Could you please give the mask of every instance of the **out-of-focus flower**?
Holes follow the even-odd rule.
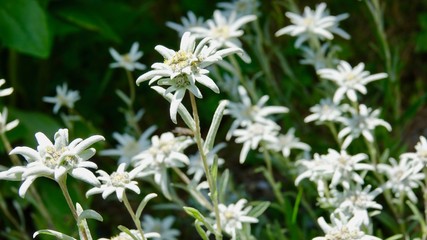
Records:
[[[300,172],[295,181],[295,185],[299,185],[299,184],[303,179],[307,178],[311,181],[316,183],[319,196],[323,198],[327,185],[325,185],[327,180],[331,179],[333,175],[333,168],[330,167],[330,163],[319,155],[318,153],[314,153],[313,159],[302,159],[297,161],[297,166],[300,166]]]
[[[259,147],[260,143],[264,142],[266,144],[271,144],[275,142],[277,138],[278,132],[281,128],[276,125],[264,124],[256,122],[245,126],[247,127],[240,129],[236,129],[232,135],[236,137],[235,142],[238,143],[244,143],[240,154],[239,161],[240,163],[244,163],[247,157],[247,155],[250,149],[254,150]]]
[[[328,240],[332,239],[355,240],[381,240],[380,238],[366,234],[360,229],[361,219],[355,216],[351,218],[347,216],[341,212],[336,213],[338,214],[332,214],[330,218],[332,223],[328,225],[323,217],[318,218],[318,223],[326,235],[322,237],[316,237],[312,240]]]
[[[236,231],[241,230],[244,223],[257,223],[259,219],[247,215],[252,208],[251,206],[245,207],[247,200],[241,199],[234,204],[227,205],[221,204],[218,205],[219,215],[222,229],[228,234],[232,237],[232,240],[236,240],[237,238]],[[218,227],[215,223],[214,228]]]
[[[322,3],[317,5],[315,10],[313,10],[307,6],[304,8],[304,12],[302,16],[295,13],[290,12],[286,12],[286,16],[291,20],[292,25],[287,26],[279,30],[274,35],[279,36],[286,34],[293,36],[298,36],[294,46],[298,48],[306,41],[316,41],[326,39],[330,40],[333,39],[333,33],[338,35],[348,40],[350,37],[347,33],[338,27],[338,23],[349,16],[347,13],[341,14],[337,16],[331,16],[326,8],[326,3]]]
[[[411,158],[417,161],[419,161],[423,163],[424,165],[427,164],[427,141],[425,137],[424,136],[420,136],[420,139],[418,143],[416,144],[415,148],[415,152],[411,152],[405,153],[400,156],[402,158]]]
[[[302,142],[300,142],[299,138],[295,137],[295,130],[294,128],[290,128],[286,134],[279,134],[274,142],[266,146],[268,147],[268,148],[278,152],[281,151],[284,157],[289,157],[291,152],[291,149],[298,149],[306,151],[310,151],[311,147],[307,144]]]
[[[338,134],[338,138],[342,139],[345,137],[344,141],[342,144],[342,149],[346,149],[352,141],[362,135],[367,141],[372,142],[374,141],[374,137],[372,133],[374,129],[378,126],[383,126],[389,131],[391,131],[391,125],[378,117],[381,114],[379,109],[372,111],[372,109],[361,103],[358,110],[351,108],[349,110],[352,115],[350,118],[342,117],[341,116],[340,120],[345,126]]]
[[[338,51],[339,51],[340,47],[334,46],[330,47],[330,43],[323,43],[320,48],[315,50],[309,47],[303,46],[301,47],[303,58],[300,62],[301,64],[310,65],[311,65],[317,70],[328,67],[329,66],[334,66],[338,64],[339,60],[334,57],[334,53]]]
[[[163,219],[153,218],[152,216],[148,215],[144,215],[143,219],[142,226],[144,230],[150,232],[150,231],[159,233],[160,237],[156,237],[153,239],[160,240],[176,240],[179,235],[180,235],[180,231],[176,229],[172,228],[172,226],[176,218],[172,216],[168,216]]]
[[[100,183],[93,173],[86,168],[98,168],[94,162],[88,161],[97,151],[93,148],[88,148],[93,144],[104,139],[101,135],[94,135],[84,140],[80,138],[74,140],[68,144],[68,129],[60,129],[54,136],[55,141],[53,144],[41,131],[35,134],[38,143],[37,150],[27,147],[15,147],[9,154],[19,154],[25,157],[28,163],[25,167],[20,166],[9,169],[5,178],[15,176],[16,180],[24,180],[19,190],[20,197],[23,197],[30,186],[37,177],[45,177],[53,179],[58,182],[63,181],[68,173],[73,177],[84,181],[96,186]]]
[[[149,148],[151,144],[149,138],[156,129],[156,126],[152,126],[143,132],[145,133],[140,136],[138,140],[137,140],[132,136],[126,133],[122,134],[117,133],[113,133],[113,138],[120,144],[114,149],[101,150],[100,155],[109,156],[118,156],[119,158],[118,163],[125,163],[130,164],[133,157],[145,150]]]
[[[242,44],[238,38],[244,34],[244,31],[240,29],[243,25],[249,22],[253,21],[257,19],[256,15],[251,15],[237,16],[236,12],[232,12],[228,17],[223,15],[225,14],[217,9],[213,15],[213,19],[206,20],[207,27],[195,27],[190,30],[192,31],[197,38],[203,38],[208,37],[212,39],[213,44],[219,47],[237,48],[241,48]],[[245,53],[242,55],[240,55],[245,62],[249,63],[251,60],[249,56]]]
[[[2,134],[6,133],[6,132],[11,130],[16,127],[19,123],[19,120],[14,120],[8,123],[7,124],[8,110],[5,106],[0,114],[0,133]]]
[[[134,237],[138,238],[137,239],[137,240],[141,240],[143,239],[139,231],[134,229],[131,229],[130,232],[133,236],[132,236],[125,232],[121,232],[117,235],[113,237],[109,238],[101,238],[98,240],[135,240]],[[144,235],[145,239],[150,238],[159,238],[160,236],[161,235],[156,232],[144,232]]]
[[[1,89],[0,92],[0,97],[8,96],[8,95],[12,94],[13,90],[13,88],[11,87],[9,88]],[[0,79],[0,87],[4,85],[6,81],[4,80],[6,79]]]
[[[79,100],[80,98],[79,91],[75,90],[68,90],[68,87],[66,83],[63,83],[62,87],[58,85],[56,88],[56,93],[57,95],[53,97],[43,97],[43,101],[49,103],[53,103],[54,105],[53,111],[54,113],[58,113],[59,109],[63,106],[69,109],[73,109],[74,107],[75,102]]]
[[[86,192],[86,197],[90,196],[90,195],[102,193],[103,199],[106,199],[111,193],[115,192],[117,197],[120,202],[122,202],[126,189],[132,190],[134,192],[138,194],[140,193],[140,189],[137,185],[137,182],[133,180],[138,173],[146,167],[146,165],[141,165],[133,169],[129,172],[125,171],[127,164],[122,162],[118,167],[116,171],[111,174],[109,174],[102,170],[98,170],[97,172],[100,176],[97,178],[101,181],[101,185],[99,187],[95,187],[91,189]]]
[[[139,46],[139,42],[134,42],[131,47],[130,52],[125,54],[121,55],[114,49],[113,48],[109,48],[109,52],[116,62],[110,64],[110,68],[123,68],[129,71],[133,71],[137,69],[142,70],[146,69],[145,65],[138,62],[136,61],[138,60],[143,56],[143,52],[138,50]]]
[[[340,118],[342,115],[343,111],[343,107],[338,104],[333,102],[330,98],[326,98],[328,99],[321,99],[319,104],[317,104],[312,107],[310,107],[310,112],[313,112],[303,120],[307,123],[310,122],[315,121],[319,123],[324,123],[329,121],[332,122],[337,122]]]
[[[413,190],[414,189],[422,186],[422,182],[426,176],[422,171],[424,166],[421,162],[417,161],[407,158],[401,158],[398,163],[394,158],[389,159],[391,165],[381,163],[377,165],[378,171],[386,175],[388,180],[385,184],[384,188],[392,190],[396,198],[400,198],[402,195],[406,195],[411,201],[415,203],[417,202],[417,198]]]
[[[238,16],[242,16],[251,14],[255,14],[256,16],[257,9],[260,5],[259,1],[257,0],[234,0],[230,2],[219,2],[217,5],[218,7],[223,9],[229,16],[233,13],[231,12],[236,12],[237,17]]]
[[[167,132],[160,135],[160,137],[156,135],[151,138],[151,145],[149,148],[133,157],[132,162],[137,167],[140,165],[147,165],[147,168],[140,172],[136,177],[143,177],[154,174],[154,181],[160,186],[163,193],[167,198],[170,198],[169,187],[169,183],[167,169],[173,167],[181,167],[189,164],[189,158],[183,152],[187,147],[194,143],[192,139],[186,136],[175,137],[172,132]]]
[[[233,47],[218,50],[219,45],[213,44],[207,45],[211,39],[205,38],[196,45],[195,37],[190,34],[190,32],[185,32],[182,37],[179,51],[172,50],[160,45],[156,46],[155,50],[159,52],[165,59],[163,63],[156,63],[151,66],[154,69],[142,75],[137,79],[136,83],[139,84],[144,81],[149,80],[150,85],[156,81],[160,85],[170,86],[166,89],[165,94],[174,92],[170,108],[170,115],[173,122],[176,123],[176,118],[178,107],[184,97],[186,90],[189,90],[195,97],[202,98],[201,92],[196,85],[197,82],[209,88],[216,93],[219,93],[219,89],[215,82],[206,74],[210,73],[205,68],[222,59],[222,57],[241,51],[241,48]]]
[[[197,152],[197,153],[189,157],[190,161],[187,172],[188,175],[193,175],[193,181],[197,183],[199,183],[201,179],[205,174],[202,160],[199,152]],[[211,166],[214,162],[214,161],[217,156],[217,152],[223,148],[224,148],[226,144],[224,143],[220,143],[207,152],[205,152],[208,165]],[[224,159],[220,158],[217,159],[218,166],[220,166],[224,163]]]
[[[230,139],[238,127],[245,127],[255,122],[267,125],[277,125],[274,121],[266,117],[273,114],[286,113],[289,111],[288,108],[281,106],[265,106],[265,105],[269,98],[269,96],[265,95],[259,99],[259,100],[254,106],[251,100],[247,93],[246,89],[242,86],[239,86],[238,90],[242,102],[228,102],[227,108],[224,112],[224,114],[228,114],[232,116],[234,120],[227,134],[226,138]]]
[[[173,22],[169,22],[171,21],[166,22],[166,26],[173,29],[177,31],[180,36],[182,36],[185,32],[190,31],[191,31],[191,28],[196,27],[200,27],[204,26],[204,21],[202,17],[197,17],[192,11],[188,11],[187,13],[187,17],[181,17],[181,24],[180,24]]]
[[[344,61],[340,61],[340,62],[336,69],[332,69],[328,68],[318,70],[317,74],[322,78],[330,80],[334,82],[339,86],[335,93],[333,99],[334,102],[337,103],[346,95],[352,102],[357,102],[357,96],[356,91],[366,95],[367,91],[365,85],[373,81],[385,78],[388,76],[386,73],[379,73],[371,75],[368,71],[364,71],[364,63],[359,63],[356,67],[352,68],[348,62]]]

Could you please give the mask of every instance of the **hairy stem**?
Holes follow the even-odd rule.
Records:
[[[145,236],[144,235],[144,231],[142,229],[140,220],[136,218],[136,217],[135,213],[130,205],[125,191],[123,194],[123,202],[126,208],[131,216],[132,219],[136,227],[141,235],[142,239],[142,240],[146,240]]]

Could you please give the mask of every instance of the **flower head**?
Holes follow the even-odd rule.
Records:
[[[142,225],[144,229],[144,231],[149,231],[156,232],[160,234],[160,237],[154,239],[161,240],[176,240],[179,235],[180,235],[180,231],[176,229],[173,229],[172,226],[176,218],[172,216],[168,216],[163,219],[153,218],[152,216],[148,215],[144,215]]]
[[[110,68],[123,68],[129,71],[133,71],[136,69],[140,70],[144,70],[146,67],[145,65],[138,62],[136,61],[139,59],[143,56],[143,52],[142,52],[138,50],[139,46],[139,42],[134,42],[131,47],[130,52],[125,54],[121,55],[114,49],[113,48],[109,48],[109,52],[116,62],[110,64]]]
[[[47,177],[55,180],[59,182],[64,180],[68,173],[73,177],[84,181],[94,185],[99,185],[99,182],[93,173],[86,168],[98,168],[95,163],[88,161],[96,152],[94,148],[87,148],[91,145],[105,139],[99,135],[92,136],[84,140],[80,138],[73,140],[70,144],[68,141],[68,129],[61,129],[53,135],[55,140],[53,144],[43,133],[39,132],[35,134],[38,143],[37,150],[32,149],[28,147],[15,147],[9,154],[19,154],[25,157],[28,163],[25,168],[19,167],[14,171],[10,171],[10,174],[17,174],[21,179],[25,179],[19,190],[20,196],[24,196],[28,188],[37,177]]]
[[[294,46],[298,48],[306,41],[314,40],[316,41],[326,39],[330,40],[333,39],[333,33],[338,35],[348,40],[350,37],[347,33],[338,27],[338,23],[342,20],[347,18],[349,14],[341,14],[337,16],[331,16],[326,8],[326,3],[322,3],[317,5],[315,10],[305,6],[303,15],[301,16],[295,13],[290,12],[286,12],[286,16],[291,20],[292,24],[283,28],[279,30],[275,33],[276,36],[280,36],[286,34],[293,36],[298,36]]]
[[[6,133],[6,132],[11,130],[16,127],[19,123],[19,120],[14,120],[11,122],[7,123],[8,110],[5,106],[3,109],[3,112],[0,113],[0,133],[2,134]]]
[[[286,134],[280,134],[277,136],[276,141],[275,141],[267,146],[268,148],[277,151],[281,151],[284,157],[289,157],[291,152],[291,149],[298,149],[306,151],[310,151],[311,147],[307,144],[302,142],[300,142],[299,138],[295,137],[294,132],[295,134],[295,130],[294,128],[290,128]]]
[[[140,171],[147,166],[141,165],[134,169],[129,172],[125,171],[126,163],[121,163],[118,167],[116,171],[111,174],[109,174],[102,170],[98,170],[97,172],[100,176],[97,178],[101,181],[101,185],[99,187],[95,187],[87,191],[86,196],[87,197],[91,195],[96,194],[102,193],[102,197],[105,199],[114,192],[116,192],[117,199],[121,202],[125,193],[125,190],[128,189],[138,194],[140,193],[140,189],[137,185],[137,182],[133,180]]]
[[[180,36],[181,36],[186,32],[191,30],[191,28],[196,27],[200,27],[204,26],[204,21],[202,17],[197,17],[192,11],[188,11],[187,13],[187,17],[181,17],[181,24],[176,23],[168,21],[166,24],[168,27],[173,29],[177,31]]]
[[[368,71],[364,71],[364,63],[359,63],[356,67],[352,68],[350,64],[345,61],[340,61],[340,62],[336,69],[325,68],[317,71],[318,75],[322,78],[330,80],[334,82],[339,86],[335,93],[333,99],[334,103],[339,103],[345,94],[352,102],[357,102],[357,96],[356,91],[366,95],[367,91],[365,85],[373,81],[385,78],[388,76],[386,73],[379,73],[371,75]]]
[[[79,91],[75,90],[68,90],[68,87],[66,83],[63,83],[62,87],[57,85],[56,89],[56,93],[57,95],[53,97],[43,97],[43,101],[49,103],[53,103],[54,105],[53,111],[54,113],[58,113],[59,109],[63,106],[69,109],[73,109],[74,107],[75,102],[79,100],[80,98]]]
[[[424,136],[420,136],[419,141],[416,145],[415,148],[415,152],[411,152],[405,153],[400,156],[402,158],[411,158],[417,161],[419,161],[425,164],[427,164],[427,141],[425,137]]]
[[[1,89],[0,92],[0,97],[8,96],[8,95],[12,94],[13,90],[13,88],[4,88],[6,89]],[[6,80],[5,82],[5,79],[0,79],[0,87],[5,84]]]
[[[339,105],[338,104],[333,102],[330,98],[326,98],[328,99],[321,99],[319,104],[317,104],[310,108],[310,112],[312,112],[312,114],[311,114],[304,119],[304,122],[308,123],[309,122],[315,121],[321,123],[332,121],[330,122],[338,121],[343,113],[344,107]]]
[[[231,235],[233,240],[237,239],[236,231],[241,230],[244,223],[257,223],[258,219],[254,217],[248,216],[248,214],[252,207],[245,207],[247,200],[241,199],[234,204],[227,205],[221,204],[218,205],[220,221],[221,221],[221,225],[223,229],[227,234]],[[214,227],[217,227],[215,223]]]

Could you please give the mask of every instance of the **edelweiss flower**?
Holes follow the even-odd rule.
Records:
[[[288,134],[282,135],[284,134],[279,134],[274,142],[266,146],[268,147],[268,148],[278,152],[281,151],[284,157],[289,157],[291,152],[291,149],[300,149],[306,151],[310,151],[311,147],[307,144],[299,141],[299,138],[295,137],[294,132],[295,134],[295,130],[294,128],[290,128],[287,133]]]
[[[339,60],[335,58],[335,54],[333,54],[341,49],[337,46],[332,46],[331,48],[329,43],[323,43],[320,48],[316,50],[312,48],[303,46],[301,47],[303,58],[300,62],[301,64],[310,65],[311,65],[317,70],[333,65],[334,66],[338,64]]]
[[[234,0],[230,2],[219,2],[217,5],[218,7],[223,9],[226,13],[230,14],[235,11],[238,16],[242,16],[252,14],[256,14],[257,10],[257,9],[260,5],[259,1],[255,0]]]
[[[11,130],[16,127],[19,123],[19,120],[14,120],[11,122],[7,123],[8,110],[5,106],[3,109],[3,112],[0,113],[0,133],[2,134],[6,133],[6,132]]]
[[[318,220],[319,225],[325,233],[325,237],[316,237],[312,240],[328,240],[332,239],[349,240],[381,240],[381,239],[371,235],[367,235],[362,231],[360,229],[360,219],[356,217],[349,218],[349,217],[340,212],[339,212],[336,217],[333,213],[331,216],[331,224],[327,224],[324,218],[320,217]]]
[[[241,48],[242,44],[238,38],[244,34],[243,30],[239,30],[243,25],[249,22],[256,20],[258,18],[254,15],[247,15],[238,17],[235,12],[231,12],[227,18],[220,10],[216,10],[213,15],[213,19],[209,19],[206,23],[208,27],[195,27],[191,29],[197,38],[203,38],[207,37],[211,38],[213,43],[219,47],[237,48]],[[251,61],[249,56],[245,53],[242,55],[240,55],[244,61],[248,63]]]
[[[266,117],[272,114],[286,113],[289,111],[288,108],[281,106],[265,106],[265,105],[269,98],[269,96],[265,95],[259,99],[256,105],[253,105],[251,100],[248,95],[246,90],[243,86],[239,86],[238,89],[240,97],[242,102],[234,103],[236,102],[228,102],[227,108],[224,112],[224,114],[228,114],[232,116],[234,120],[227,134],[226,138],[229,140],[239,126],[244,127],[256,122],[268,125],[277,125],[274,121]]]
[[[248,153],[250,149],[254,150],[259,147],[260,143],[263,142],[270,144],[275,142],[277,138],[278,132],[281,128],[276,125],[267,125],[255,122],[255,123],[250,124],[243,129],[236,129],[232,135],[236,137],[235,142],[238,143],[244,143],[240,154],[239,161],[240,163],[244,163],[246,159]]]
[[[221,226],[224,231],[228,234],[232,236],[232,240],[237,239],[236,231],[241,230],[244,223],[257,223],[258,219],[254,217],[248,216],[248,214],[253,207],[247,206],[249,207],[244,208],[247,202],[248,201],[244,199],[240,199],[237,203],[228,205],[220,204],[218,206],[220,218]],[[218,227],[215,223],[214,228]]]
[[[349,110],[353,117],[349,118],[342,117],[340,120],[345,126],[338,134],[338,137],[341,139],[345,137],[344,141],[342,144],[342,149],[346,149],[354,139],[358,137],[362,134],[365,139],[370,142],[374,142],[374,137],[371,132],[378,126],[383,126],[389,131],[391,131],[391,125],[385,121],[377,117],[381,114],[379,109],[372,111],[372,109],[361,103],[358,110],[351,108]]]
[[[0,92],[0,97],[8,96],[8,95],[12,94],[13,90],[13,88],[4,88],[6,89],[1,89]],[[0,79],[0,87],[5,84],[6,80],[5,82],[5,79]]]
[[[54,97],[43,97],[43,101],[48,103],[52,103],[55,104],[53,110],[54,113],[58,113],[59,109],[63,106],[64,106],[69,109],[73,109],[74,107],[75,102],[79,100],[80,98],[79,91],[75,90],[68,90],[68,87],[66,83],[63,83],[62,87],[57,85],[56,90],[57,95]]]
[[[176,116],[178,107],[184,97],[186,90],[188,90],[198,98],[202,98],[202,94],[196,84],[196,82],[206,86],[216,93],[219,93],[219,88],[211,78],[206,75],[210,72],[205,68],[220,60],[227,55],[241,51],[241,49],[235,47],[218,50],[219,45],[213,44],[207,45],[210,39],[206,38],[200,41],[196,47],[195,38],[188,32],[183,34],[179,51],[172,50],[160,45],[154,47],[165,59],[163,63],[156,63],[152,65],[152,70],[140,76],[136,82],[139,86],[141,82],[149,80],[150,85],[157,81],[159,85],[164,85],[171,86],[166,89],[165,94],[175,92],[171,103],[170,114],[172,121],[176,124]]]
[[[60,129],[54,136],[55,141],[53,144],[41,131],[35,134],[38,144],[37,151],[28,147],[15,147],[9,154],[19,154],[25,157],[28,162],[24,170],[22,166],[10,168],[7,176],[16,175],[17,180],[25,179],[19,190],[20,197],[23,197],[29,187],[36,178],[41,177],[47,177],[53,179],[58,182],[64,180],[68,173],[73,177],[84,181],[94,185],[99,185],[99,182],[93,173],[85,168],[97,168],[96,164],[87,160],[95,154],[96,150],[88,146],[105,139],[99,135],[92,136],[84,140],[79,138],[74,140],[68,144],[68,129]]]
[[[402,158],[411,158],[417,161],[419,161],[423,163],[424,165],[427,164],[427,141],[425,137],[424,136],[420,136],[420,141],[416,144],[415,148],[416,152],[405,153],[400,156]]]
[[[102,183],[99,187],[95,187],[91,189],[86,192],[86,197],[90,196],[90,195],[102,193],[103,200],[105,199],[114,192],[116,192],[116,196],[121,203],[126,189],[132,190],[134,192],[138,194],[140,193],[140,189],[137,185],[137,182],[133,180],[138,173],[146,167],[146,165],[141,165],[134,169],[129,172],[125,171],[127,163],[121,163],[118,167],[116,171],[111,174],[111,175],[102,170],[98,170],[97,172],[100,176],[98,178]]]
[[[135,240],[133,237],[137,237],[137,240],[143,240],[139,231],[131,228],[130,233],[134,236],[130,236],[128,233],[124,232],[120,232],[118,235],[107,239],[108,238],[101,238],[98,240]],[[156,232],[147,232],[143,231],[145,232],[144,235],[145,239],[150,238],[160,238],[160,234],[159,234]]]
[[[278,30],[275,34],[276,37],[286,34],[293,36],[298,36],[298,37],[295,43],[295,47],[298,48],[307,40],[314,40],[316,41],[326,39],[330,40],[333,39],[333,33],[338,35],[348,40],[350,37],[347,33],[338,27],[339,21],[346,19],[349,15],[345,13],[337,16],[330,16],[325,3],[320,3],[322,4],[317,5],[314,11],[311,8],[307,7],[304,8],[304,12],[302,16],[291,12],[286,12],[286,16],[290,19],[293,25],[288,26]]]
[[[115,138],[119,144],[115,149],[110,149],[101,151],[99,155],[110,156],[118,156],[120,157],[118,161],[120,163],[125,163],[130,164],[132,158],[141,152],[149,148],[150,144],[149,137],[156,129],[156,126],[151,126],[140,136],[138,141],[132,136],[128,134],[124,133],[125,134],[113,133],[114,140]]]
[[[321,123],[323,123],[328,121],[335,122],[333,121],[338,121],[342,115],[343,111],[343,107],[334,102],[329,98],[325,99],[321,99],[319,104],[317,104],[314,106],[310,108],[310,112],[312,112],[312,114],[311,114],[304,119],[304,122],[308,123],[309,122],[315,121]]]
[[[407,196],[411,201],[415,203],[417,202],[417,198],[413,190],[421,185],[422,187],[422,182],[426,176],[422,171],[424,165],[421,163],[408,158],[401,158],[399,163],[393,158],[388,159],[392,165],[384,164],[378,164],[377,166],[379,173],[385,173],[388,179],[384,187],[390,189],[394,192],[396,198],[398,198],[403,194]]]
[[[187,14],[187,18],[185,17],[181,17],[181,22],[182,24],[175,23],[170,21],[166,22],[166,26],[173,29],[177,31],[180,36],[182,36],[185,32],[190,31],[191,31],[191,28],[196,27],[200,27],[204,25],[204,21],[202,17],[197,17],[192,11],[188,11]]]
[[[364,71],[364,64],[360,63],[353,69],[350,64],[345,61],[340,61],[340,62],[336,69],[331,69],[327,68],[318,70],[317,73],[321,78],[327,79],[335,82],[339,87],[336,91],[334,95],[333,100],[337,104],[343,97],[345,94],[352,102],[357,102],[357,96],[356,91],[366,95],[367,91],[365,85],[373,81],[385,78],[388,76],[386,73],[379,73],[371,75],[368,71]]]
[[[362,170],[374,170],[374,167],[372,165],[364,163],[358,163],[361,161],[367,159],[367,155],[362,153],[352,156],[348,154],[345,150],[341,150],[341,153],[333,149],[328,149],[328,154],[320,156],[328,162],[330,168],[333,173],[330,185],[331,189],[336,186],[340,183],[345,189],[350,189],[350,180],[352,180],[359,184],[363,184],[365,180],[355,171]]]
[[[155,182],[161,187],[162,191],[166,197],[170,198],[169,190],[169,185],[167,169],[171,167],[180,167],[184,164],[189,165],[189,159],[183,152],[188,146],[194,143],[193,140],[185,136],[176,137],[170,132],[165,132],[160,137],[156,135],[151,138],[151,147],[135,156],[132,160],[135,166],[143,165],[147,165],[147,169],[139,173],[137,177],[144,177],[153,174]]]
[[[299,184],[303,179],[307,178],[311,181],[316,183],[319,196],[322,197],[324,196],[324,193],[327,186],[325,185],[326,181],[332,178],[333,174],[333,168],[330,167],[330,163],[325,159],[321,157],[318,153],[314,153],[313,159],[308,160],[304,159],[298,160],[296,164],[302,167],[299,174],[295,180],[295,185],[299,185]]]
[[[109,52],[116,62],[110,64],[110,68],[123,68],[129,71],[134,71],[135,69],[142,70],[146,69],[145,65],[138,62],[136,61],[139,59],[143,56],[143,52],[138,50],[139,46],[139,42],[134,42],[131,47],[130,52],[123,55],[120,55],[115,49],[111,48],[109,48]]]
[[[171,216],[169,216],[163,219],[154,218],[150,215],[146,215],[143,217],[143,221],[141,225],[143,226],[144,231],[154,231],[160,234],[159,240],[176,240],[179,235],[180,235],[180,231],[172,228],[173,222],[175,221],[175,217]]]

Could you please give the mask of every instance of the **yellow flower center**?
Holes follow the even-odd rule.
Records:
[[[168,59],[167,59],[163,62],[168,65],[172,68],[173,71],[180,71],[191,64],[191,62],[194,57],[192,53],[179,50],[181,51],[176,52],[174,56],[172,58]]]
[[[114,187],[122,187],[129,183],[130,183],[130,178],[128,173],[126,172],[121,173],[115,172],[114,172],[110,175],[111,183]]]

